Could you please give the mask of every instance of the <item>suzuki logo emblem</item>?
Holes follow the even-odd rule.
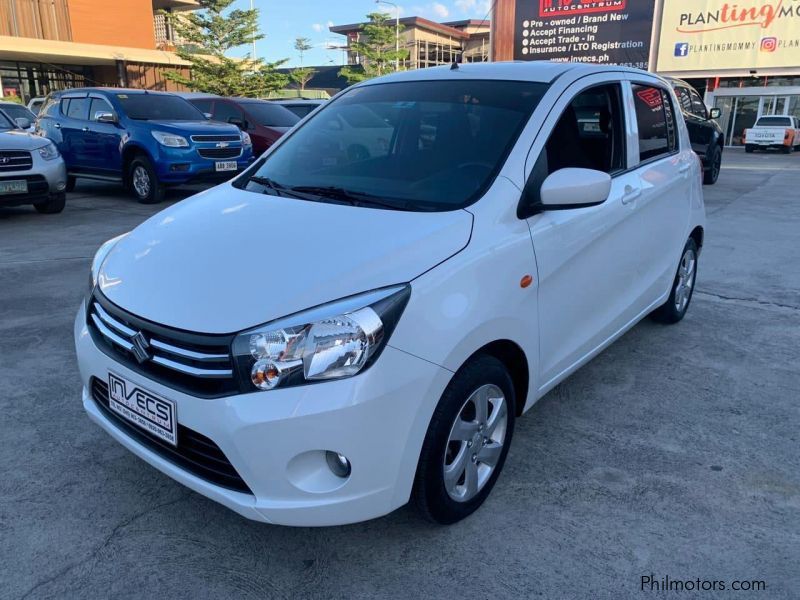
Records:
[[[136,332],[130,339],[133,346],[132,352],[137,360],[140,364],[150,359],[150,355],[147,349],[149,348],[149,343],[141,332]]]

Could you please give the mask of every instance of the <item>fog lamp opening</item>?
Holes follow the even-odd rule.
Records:
[[[341,478],[346,478],[350,476],[351,472],[351,465],[349,459],[340,453],[331,451],[326,451],[326,459],[328,466],[333,474]]]

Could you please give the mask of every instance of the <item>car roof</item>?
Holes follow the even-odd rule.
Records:
[[[207,98],[211,99],[223,97],[215,94],[200,92],[173,92],[173,94],[181,97],[188,100],[193,99]]]
[[[612,72],[624,72],[651,75],[651,73],[628,67],[612,65],[592,65],[584,63],[571,63],[547,61],[509,61],[493,63],[460,63],[455,66],[443,66],[399,72],[363,82],[357,85],[364,86],[386,83],[409,81],[419,81],[464,79],[468,78],[490,80],[525,81],[545,83],[551,83],[566,73],[571,73],[576,77],[595,73]]]
[[[64,95],[97,93],[112,94],[135,95],[149,95],[176,96],[176,93],[130,88],[104,87],[85,87],[81,88],[74,88],[57,91],[52,94],[55,97]]]
[[[4,101],[0,100],[0,107],[5,106],[11,106],[20,107],[25,109],[28,110],[26,105],[8,101]]]
[[[268,101],[274,104],[322,104],[328,101],[325,99],[297,98],[293,99],[281,98],[283,99],[273,99]]]

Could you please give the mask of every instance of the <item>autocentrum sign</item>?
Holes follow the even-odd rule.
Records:
[[[656,70],[663,72],[718,71],[729,69],[751,69],[800,66],[800,0],[744,0],[737,2],[726,0],[664,0]]]

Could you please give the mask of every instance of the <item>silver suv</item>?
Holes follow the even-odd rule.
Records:
[[[60,213],[65,205],[67,178],[65,164],[56,146],[48,139],[26,132],[4,114],[0,112],[0,207],[15,206],[32,204],[38,212],[47,214]]]

